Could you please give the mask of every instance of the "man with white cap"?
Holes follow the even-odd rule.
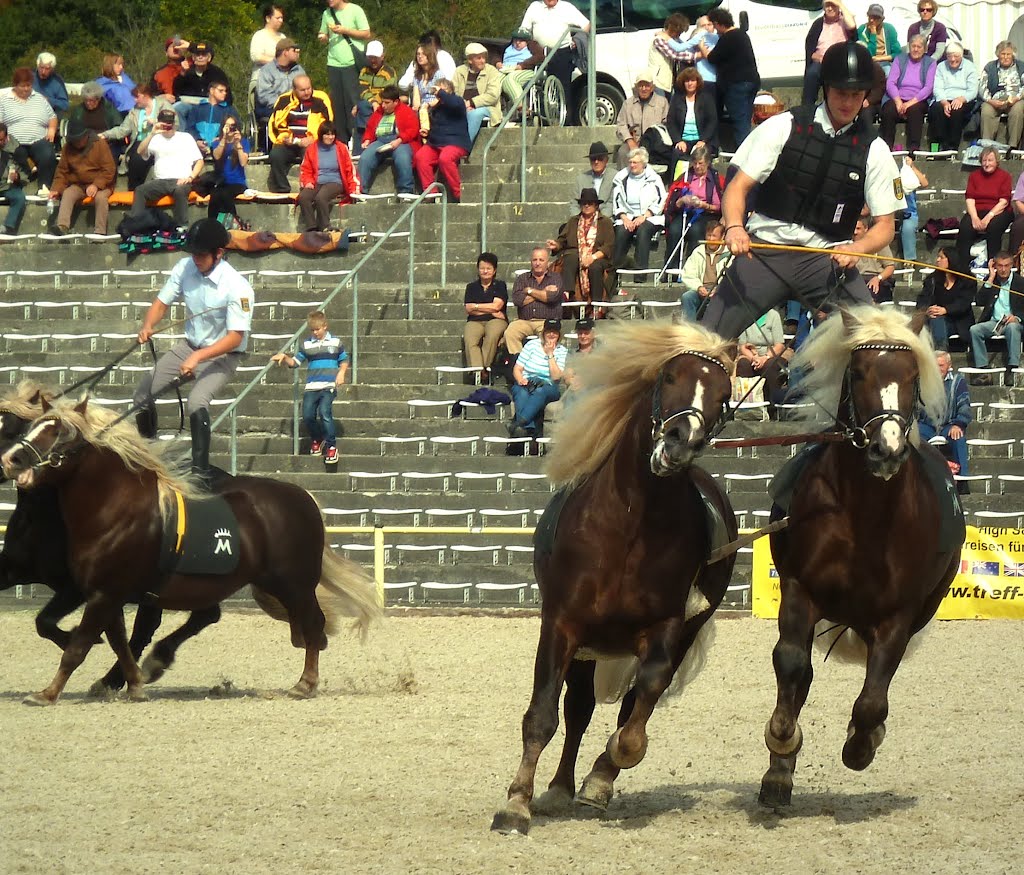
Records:
[[[465,99],[470,140],[474,141],[485,120],[489,119],[493,125],[501,121],[500,98],[502,79],[501,73],[488,62],[487,50],[481,43],[471,42],[466,46],[465,53],[466,62],[455,69],[452,81],[455,94]]]
[[[623,103],[616,120],[616,135],[621,143],[616,156],[617,166],[621,169],[626,166],[628,153],[641,145],[641,139],[645,131],[652,126],[665,124],[667,118],[669,105],[666,98],[655,93],[654,84],[654,72],[650,70],[643,70],[636,76],[633,95]]]
[[[362,143],[368,120],[374,111],[381,106],[381,93],[386,86],[397,84],[398,78],[394,68],[384,63],[385,51],[380,40],[371,40],[366,47],[366,63],[361,69],[359,75],[359,100],[351,112],[355,120],[352,155],[359,155],[362,151]]]

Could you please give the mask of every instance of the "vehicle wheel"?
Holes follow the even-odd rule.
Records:
[[[567,103],[564,88],[560,80],[550,75],[544,79],[542,97],[542,111],[545,123],[550,126],[563,126],[565,122],[567,113]]]
[[[596,124],[600,126],[614,125],[625,98],[616,86],[605,82],[596,82]],[[586,88],[585,81],[581,79],[582,85],[579,89],[578,109],[577,114],[581,125],[589,125],[589,114],[586,99]]]

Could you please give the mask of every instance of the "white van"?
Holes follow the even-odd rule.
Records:
[[[693,22],[701,14],[717,6],[730,10],[738,26],[750,33],[765,88],[800,84],[804,69],[804,43],[809,26],[821,13],[821,0],[724,0],[720,3],[697,0],[597,0],[597,124],[613,124],[626,95],[630,93],[635,76],[647,67],[648,48],[670,13],[681,12]],[[962,36],[979,66],[994,58],[995,43],[1019,33],[1018,48],[1024,55],[1024,0],[1007,0],[994,4],[979,0],[961,0],[947,4],[939,0],[939,20]],[[880,0],[886,11],[886,21],[893,24],[904,43],[909,25],[918,19],[916,0]],[[577,75],[569,108],[587,123],[585,77]],[[859,25],[867,21],[866,9],[873,0],[845,0]],[[590,0],[568,0],[588,16]]]

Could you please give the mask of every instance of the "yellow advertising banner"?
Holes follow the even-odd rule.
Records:
[[[936,614],[936,619],[1024,619],[1024,529],[997,527],[968,527],[959,570]],[[780,599],[779,577],[772,561],[769,539],[764,536],[755,542],[753,555],[752,604],[753,616],[761,618],[777,618]]]

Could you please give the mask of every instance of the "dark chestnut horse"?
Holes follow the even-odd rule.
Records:
[[[620,770],[638,765],[647,750],[646,725],[661,695],[695,675],[703,650],[698,639],[727,590],[735,555],[708,565],[713,540],[730,542],[737,534],[730,502],[709,474],[693,465],[728,403],[734,346],[698,325],[645,324],[609,327],[595,351],[580,359],[579,378],[585,387],[560,424],[549,460],[549,477],[569,493],[556,520],[558,497],[542,517],[535,540],[534,568],[543,601],[531,703],[523,719],[523,756],[505,807],[494,816],[492,829],[523,834],[529,830],[537,760],[557,729],[559,696],[565,683],[565,744],[554,778],[533,809],[550,814],[568,806],[575,796],[575,761],[597,699],[614,702],[625,693],[615,732],[583,783],[576,801],[605,809]]]
[[[87,598],[81,623],[72,633],[54,680],[45,690],[26,699],[28,704],[53,704],[80,663],[103,631],[123,670],[130,698],[143,698],[143,675],[128,646],[122,608],[152,588],[158,589],[162,606],[172,610],[206,610],[250,583],[257,603],[273,617],[289,622],[293,645],[305,650],[304,671],[290,693],[298,698],[315,695],[319,680],[319,655],[340,616],[354,616],[363,632],[382,611],[374,585],[359,568],[333,553],[325,544],[324,525],[318,508],[309,493],[294,485],[257,477],[236,478],[222,494],[238,520],[239,567],[231,575],[163,575],[157,570],[164,525],[176,492],[187,497],[199,497],[190,485],[172,476],[151,447],[129,426],[114,423],[114,414],[83,402],[76,406],[62,404],[44,413],[2,458],[4,473],[25,490],[48,483],[56,487],[68,535],[69,560],[77,583]]]
[[[934,448],[917,440],[916,420],[920,404],[938,422],[946,399],[928,335],[919,335],[927,319],[920,313],[911,320],[894,310],[860,307],[833,317],[816,330],[792,366],[811,369],[802,387],[846,427],[848,439],[809,453],[792,489],[789,527],[771,536],[771,547],[781,584],[779,639],[773,654],[778,693],[777,704],[764,732],[771,764],[761,783],[760,802],[774,808],[790,804],[796,759],[803,740],[798,718],[812,682],[811,649],[819,620],[842,631],[822,636],[824,644],[856,642],[863,661],[866,644],[866,678],[854,707],[842,756],[845,766],[858,771],[868,767],[884,737],[889,685],[913,636],[931,620],[957,571],[964,534],[962,513],[948,468]]]
[[[59,622],[85,603],[85,596],[75,581],[67,558],[67,537],[55,486],[41,486],[30,490],[17,489],[17,503],[9,519],[0,558],[0,591],[17,585],[42,584],[53,590],[53,595],[36,616],[37,634],[64,650],[72,635],[60,627]],[[29,425],[42,414],[42,398],[52,399],[53,395],[31,381],[24,381],[0,400],[0,456],[25,435]],[[179,645],[220,619],[220,606],[215,605],[207,609],[194,612],[182,626],[156,644],[146,664],[147,683],[157,679],[173,662]],[[145,599],[137,611],[129,646],[137,660],[162,621],[162,610],[158,602]],[[125,685],[119,664],[115,664],[94,686],[94,692],[116,690]]]

